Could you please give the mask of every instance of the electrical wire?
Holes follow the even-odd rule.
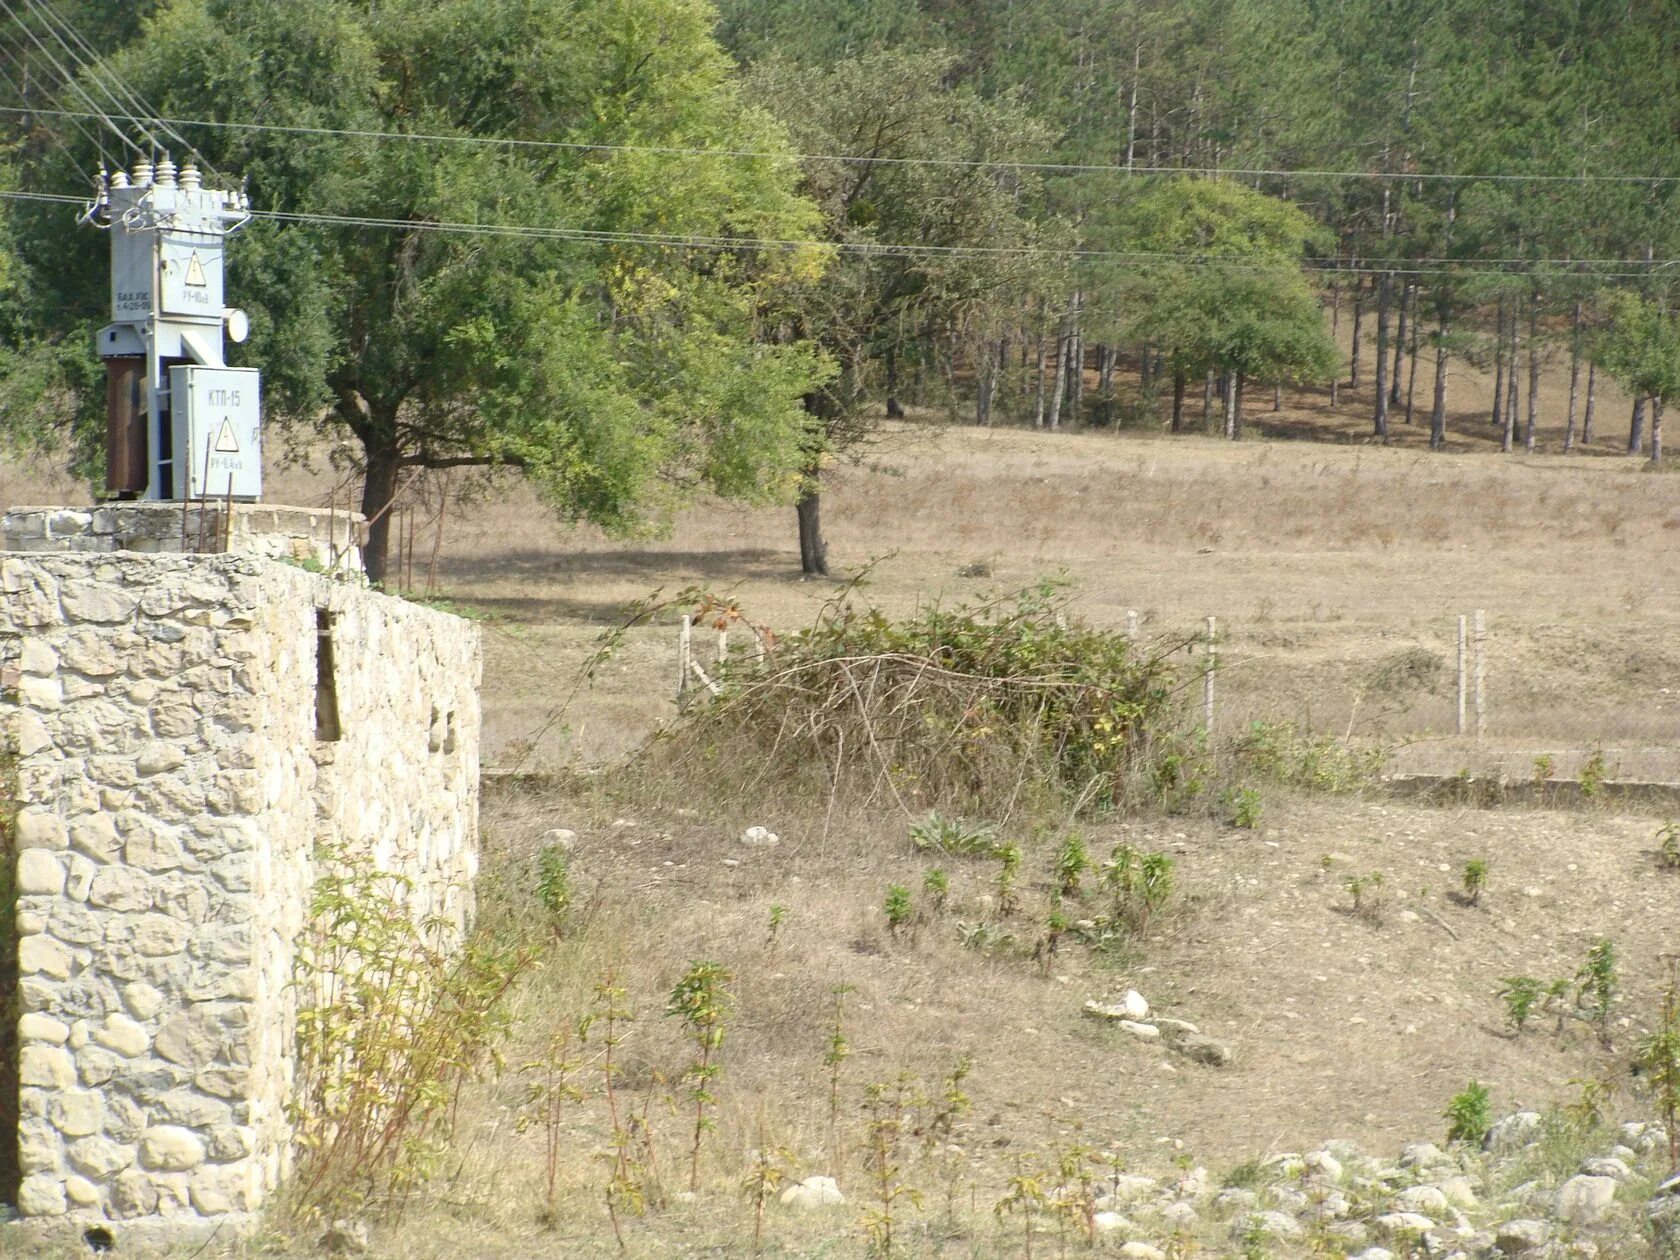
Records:
[[[123,130],[116,125],[112,118],[100,111],[97,104],[77,80],[65,68],[29,24],[22,20],[8,0],[0,0],[0,6],[22,32],[35,46],[58,73],[67,91],[80,98],[94,113],[80,116],[84,118],[94,118],[101,122],[126,145],[142,156],[143,152]],[[48,111],[40,111],[44,116]]]
[[[822,249],[867,256],[951,257],[1043,257],[1145,263],[1168,263],[1233,271],[1266,272],[1285,264],[1268,264],[1204,254],[1019,246],[940,246],[885,242],[831,242],[809,239],[723,237],[520,224],[490,224],[260,210],[252,212],[252,218],[290,224],[369,230],[423,231],[443,234],[601,244],[628,244],[701,250],[741,252],[786,249]],[[1535,259],[1436,259],[1363,259],[1356,263],[1311,259],[1289,264],[1311,272],[1358,275],[1402,274],[1412,276],[1524,275],[1540,266],[1641,268],[1637,270],[1594,270],[1584,273],[1598,278],[1647,279],[1660,270],[1680,265],[1680,259],[1629,260]],[[21,190],[0,190],[0,199],[75,205],[84,204],[86,198]]]
[[[523,149],[618,152],[727,159],[832,162],[863,165],[914,166],[1023,171],[1047,174],[1188,175],[1258,178],[1345,179],[1403,182],[1596,184],[1604,183],[1639,186],[1680,183],[1680,175],[1517,173],[1513,172],[1465,173],[1403,171],[1359,171],[1299,168],[1203,167],[1041,162],[948,158],[792,153],[772,151],[560,141],[453,134],[319,127],[201,119],[157,118],[159,125],[359,139],[389,140],[419,143],[450,143]],[[109,116],[124,120],[123,113]]]

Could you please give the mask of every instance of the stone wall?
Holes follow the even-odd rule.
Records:
[[[112,502],[89,507],[19,506],[0,514],[0,552],[106,552],[242,554],[308,564],[328,572],[359,573],[361,516],[341,511],[208,501],[204,503]]]
[[[349,845],[416,882],[416,911],[466,922],[476,858],[479,643],[475,626],[305,569],[248,556],[79,552],[0,555],[0,736],[15,755],[17,874],[20,1214],[132,1232],[229,1220],[256,1209],[285,1174],[290,1150],[285,1108],[292,1079],[293,948],[304,926],[317,844]],[[318,644],[330,639],[338,730],[317,726]]]

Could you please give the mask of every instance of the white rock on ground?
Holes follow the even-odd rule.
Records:
[[[1157,1039],[1161,1036],[1159,1028],[1153,1025],[1139,1022],[1129,1019],[1121,1019],[1116,1023],[1119,1028],[1137,1037],[1144,1039]]]
[[[780,1201],[783,1206],[805,1210],[843,1204],[845,1199],[835,1180],[831,1177],[819,1175],[808,1177],[783,1191]]]
[[[1608,1215],[1614,1200],[1617,1183],[1612,1177],[1577,1175],[1564,1183],[1558,1192],[1554,1214],[1561,1221],[1569,1225],[1586,1226],[1601,1223]]]
[[[1149,1003],[1136,989],[1128,989],[1123,996],[1120,1003],[1125,1009],[1128,1018],[1138,1021],[1144,1020],[1148,1015],[1150,1010]]]
[[[1402,1190],[1393,1200],[1395,1210],[1406,1213],[1417,1213],[1438,1218],[1447,1214],[1448,1201],[1443,1191],[1432,1185],[1418,1185]]]
[[[1419,1238],[1435,1228],[1435,1223],[1431,1218],[1415,1212],[1392,1212],[1377,1216],[1372,1223],[1380,1235],[1391,1238]]]
[[[740,837],[740,843],[750,847],[772,847],[779,844],[779,836],[762,826],[756,825],[747,828]]]
[[[1118,1231],[1123,1232],[1130,1231],[1132,1227],[1131,1222],[1118,1212],[1110,1211],[1098,1211],[1092,1217],[1092,1226],[1096,1233],[1104,1235]]]
[[[1113,1178],[1109,1191],[1098,1200],[1099,1206],[1108,1209],[1118,1206],[1125,1206],[1153,1196],[1159,1189],[1157,1182],[1146,1176],[1122,1174]]]
[[[1477,1206],[1478,1199],[1472,1183],[1467,1176],[1453,1176],[1440,1181],[1437,1186],[1447,1203],[1453,1207],[1461,1209],[1470,1209]]]
[[[1304,1228],[1291,1217],[1281,1212],[1269,1210],[1263,1210],[1250,1213],[1237,1219],[1232,1229],[1233,1237],[1246,1239],[1250,1235],[1257,1233],[1281,1241],[1296,1241],[1304,1236]]]
[[[1580,1166],[1579,1172],[1585,1175],[1600,1177],[1608,1177],[1624,1184],[1632,1178],[1632,1171],[1628,1164],[1620,1158],[1606,1156],[1586,1159]]]
[[[1520,1111],[1507,1116],[1491,1127],[1484,1141],[1484,1149],[1496,1153],[1502,1153],[1530,1145],[1540,1137],[1542,1118],[1537,1111]]]
[[[1545,1245],[1550,1231],[1545,1222],[1533,1219],[1515,1219],[1499,1224],[1495,1234],[1495,1247],[1506,1256],[1520,1256],[1539,1249]]]
[[[540,842],[545,846],[557,847],[568,852],[572,851],[577,843],[578,837],[575,831],[563,828],[554,828],[544,832]]]
[[[1304,1158],[1307,1175],[1315,1181],[1334,1183],[1340,1182],[1344,1171],[1343,1166],[1338,1159],[1327,1151],[1319,1150],[1307,1154]]]
[[[1165,1252],[1147,1243],[1135,1240],[1126,1243],[1121,1247],[1118,1254],[1126,1260],[1166,1260]]]

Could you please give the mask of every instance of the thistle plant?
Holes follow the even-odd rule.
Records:
[[[698,1190],[698,1165],[704,1133],[713,1125],[706,1109],[716,1101],[710,1087],[722,1070],[714,1059],[724,1040],[726,1018],[732,999],[726,987],[732,980],[731,973],[715,962],[695,961],[673,989],[666,1008],[666,1014],[679,1020],[695,1047],[697,1057],[682,1073],[689,1083],[689,1096],[694,1108],[694,1127],[690,1156],[690,1192]]]
[[[1615,947],[1608,938],[1600,938],[1589,948],[1586,959],[1576,977],[1578,1005],[1583,1015],[1596,1029],[1601,1042],[1608,1048],[1610,1044],[1610,1017],[1612,1005],[1617,992],[1618,973]]]
[[[1062,898],[1077,899],[1081,896],[1083,876],[1092,869],[1092,864],[1083,835],[1077,831],[1070,831],[1064,839],[1056,854],[1054,873],[1057,888]]]
[[[1023,858],[1022,851],[1018,846],[1011,844],[1002,847],[998,854],[999,868],[995,889],[996,906],[1000,917],[1010,917],[1019,912],[1020,901],[1015,888]]]
[[[942,868],[934,867],[925,872],[922,883],[922,902],[927,913],[931,915],[940,913],[946,905],[949,894],[949,879],[947,874]]]
[[[1465,863],[1462,875],[1463,893],[1467,904],[1473,908],[1478,906],[1483,892],[1486,888],[1488,873],[1487,861],[1480,859],[1471,859]]]
[[[908,888],[902,885],[889,885],[883,905],[883,909],[890,934],[895,938],[899,936],[901,931],[911,924],[914,911],[912,898]]]

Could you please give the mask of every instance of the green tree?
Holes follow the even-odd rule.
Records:
[[[1295,207],[1230,180],[1166,177],[1124,184],[1088,234],[1115,254],[1105,279],[1117,290],[1122,313],[1129,316],[1135,339],[1159,347],[1173,380],[1172,428],[1181,429],[1185,386],[1190,377],[1213,371],[1224,380],[1226,436],[1237,437],[1240,428],[1242,387],[1247,380],[1321,379],[1333,366],[1334,352],[1317,301],[1299,266],[1308,247],[1325,243],[1325,234]]]
[[[1654,467],[1662,463],[1662,417],[1666,400],[1680,394],[1680,321],[1658,301],[1628,290],[1610,294],[1604,305],[1606,321],[1598,336],[1594,356],[1600,367],[1626,387],[1640,408],[1648,399],[1651,411],[1650,460]]]
[[[658,527],[687,496],[703,490],[760,502],[791,497],[806,456],[804,399],[827,374],[809,343],[761,335],[781,292],[821,271],[821,250],[689,248],[691,238],[809,238],[819,218],[797,190],[783,130],[739,94],[707,0],[317,0],[174,0],[109,65],[166,116],[233,124],[191,133],[205,160],[248,181],[253,206],[284,217],[256,220],[231,247],[230,293],[253,314],[245,360],[265,370],[267,411],[301,438],[346,433],[364,478],[368,574],[384,575],[391,504],[417,469],[519,467],[559,515],[629,532]],[[90,232],[82,248],[65,249],[68,215],[58,206],[18,211],[16,229],[32,307],[7,393],[47,380],[32,392],[38,434],[43,407],[91,429],[101,406],[88,332],[105,318],[102,248]],[[72,145],[30,152],[28,178],[60,192],[77,186],[66,159],[97,160]],[[658,145],[771,154],[748,160],[653,152]],[[270,127],[329,129],[303,134],[239,126],[257,120]],[[389,132],[446,139],[390,139]]]
[[[751,75],[752,92],[790,128],[802,159],[802,190],[821,208],[823,237],[842,251],[829,271],[805,284],[790,307],[793,334],[814,339],[833,357],[839,372],[825,387],[809,391],[804,403],[816,422],[809,432],[798,511],[802,567],[809,574],[827,573],[826,545],[821,535],[820,490],[824,464],[868,438],[876,418],[864,409],[872,372],[881,369],[886,397],[894,397],[897,370],[906,357],[930,345],[941,346],[950,372],[962,332],[1041,287],[1049,258],[1045,232],[1030,214],[1039,181],[1030,174],[959,163],[1024,161],[1041,154],[1045,135],[1024,110],[1008,101],[986,101],[970,89],[948,87],[953,61],[943,52],[880,51],[820,67],[804,67],[780,58],[760,63]],[[869,159],[841,161],[825,154]]]

